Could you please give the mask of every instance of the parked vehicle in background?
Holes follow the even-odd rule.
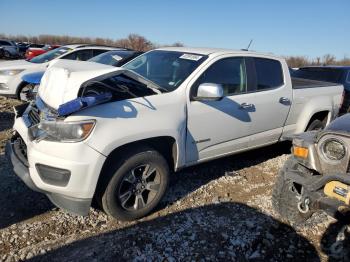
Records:
[[[25,53],[28,48],[30,43],[26,42],[18,42],[16,43],[19,49],[20,58],[21,57],[23,58]]]
[[[296,77],[321,81],[325,81],[344,85],[344,96],[342,106],[340,110],[339,114],[342,115],[349,112],[350,106],[350,66],[312,66],[308,67],[303,67],[298,69],[293,72],[292,76]]]
[[[292,157],[286,162],[277,179],[273,193],[273,205],[282,218],[292,224],[300,224],[304,222],[317,210],[323,210],[335,218],[342,219],[349,215],[350,207],[350,178],[349,174],[350,162],[350,113],[338,118],[331,123],[322,131],[307,132],[290,137],[293,141]]]
[[[335,117],[338,113],[343,87],[335,84],[300,84],[292,82],[286,62],[283,58],[253,52],[217,49],[174,47],[154,50],[141,55],[121,67],[115,67],[94,63],[60,60],[47,69],[41,82],[36,102],[16,107],[15,134],[7,148],[7,155],[11,157],[15,172],[30,188],[46,194],[54,204],[73,213],[87,215],[93,197],[109,215],[122,220],[132,220],[145,216],[153,210],[164,195],[168,184],[170,172],[220,157],[283,141],[283,136],[302,132],[309,129],[318,129]]]
[[[42,47],[29,47],[26,52],[25,54],[25,58],[28,60],[32,59],[32,58],[42,54],[59,47],[58,45],[53,46],[49,45],[45,45]]]
[[[47,70],[46,69],[50,61],[57,59],[61,59],[85,61],[102,53],[117,49],[113,47],[94,45],[76,44],[74,45],[68,45],[52,50],[28,60],[20,60],[0,62],[0,95],[5,96],[14,97],[20,99],[21,92],[26,90],[27,83],[22,80],[23,75],[35,72]]]
[[[109,65],[117,67],[121,66],[143,53],[138,51],[130,50],[114,50],[112,51],[108,51],[90,59],[86,62],[92,62]],[[24,101],[31,101],[35,99],[41,79],[45,72],[46,71],[40,71],[38,72],[31,73],[22,76],[22,80],[28,84],[22,91],[20,99]]]
[[[25,57],[24,56],[26,52],[29,48],[42,48],[46,45],[44,44],[37,44],[26,42],[19,42],[17,43],[16,43],[19,49],[19,54],[20,52],[21,57]]]
[[[130,61],[136,57],[142,54],[143,52],[132,50],[116,50],[107,52],[104,53],[99,55],[88,60],[90,62],[94,62],[102,64],[109,65],[117,67],[121,66]]]
[[[19,49],[15,42],[10,40],[4,40],[0,39],[0,46],[2,49],[2,57],[6,59],[15,58],[17,58],[19,55]]]

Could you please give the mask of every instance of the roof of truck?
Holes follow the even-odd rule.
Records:
[[[271,53],[261,53],[253,51],[248,51],[244,49],[240,50],[220,48],[215,48],[195,47],[162,47],[155,50],[161,50],[172,51],[183,52],[199,54],[204,55],[216,54],[233,53],[245,53],[253,55],[262,55],[272,57],[281,58]]]

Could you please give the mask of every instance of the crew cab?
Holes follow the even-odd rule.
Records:
[[[343,102],[341,106],[339,114],[342,115],[348,113],[350,108],[350,66],[309,66],[307,67],[302,67],[297,70],[293,71],[292,75],[293,77],[302,78],[320,81],[325,81],[344,85],[344,91]]]
[[[293,83],[285,60],[277,56],[253,52],[218,49],[173,47],[158,49],[142,54],[120,68],[93,63],[62,60],[49,67],[42,78],[36,102],[16,107],[15,133],[6,150],[14,166],[15,173],[32,189],[46,194],[55,205],[76,214],[86,215],[94,198],[108,215],[121,220],[132,220],[145,216],[153,210],[165,194],[171,172],[203,162],[275,143],[290,135],[312,129],[318,129],[336,116],[338,112],[343,90],[341,85],[303,80]]]
[[[22,91],[26,91],[28,83],[22,80],[22,76],[31,73],[46,70],[49,62],[58,59],[74,60],[85,61],[93,57],[105,52],[118,49],[113,47],[95,45],[79,44],[72,45],[68,45],[52,50],[28,60],[17,60],[0,62],[0,96],[14,97],[20,99]]]

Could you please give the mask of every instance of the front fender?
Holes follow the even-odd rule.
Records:
[[[145,98],[138,98],[108,103],[83,110],[74,115],[67,118],[66,121],[74,121],[90,119],[95,119],[97,123],[92,133],[85,142],[97,151],[106,156],[116,149],[124,145],[146,139],[160,137],[171,137],[176,141],[178,156],[177,155],[176,167],[182,167],[185,163],[186,121],[186,105],[181,98],[174,93],[163,94],[150,96]]]

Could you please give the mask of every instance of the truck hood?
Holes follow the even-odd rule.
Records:
[[[65,60],[58,60],[54,62],[51,62],[48,68],[43,75],[38,92],[41,99],[46,105],[56,110],[58,109],[60,105],[67,103],[77,98],[82,84],[92,79],[108,74],[108,76],[114,76],[123,74],[153,89],[158,89],[153,83],[131,71],[122,68],[91,62]]]

